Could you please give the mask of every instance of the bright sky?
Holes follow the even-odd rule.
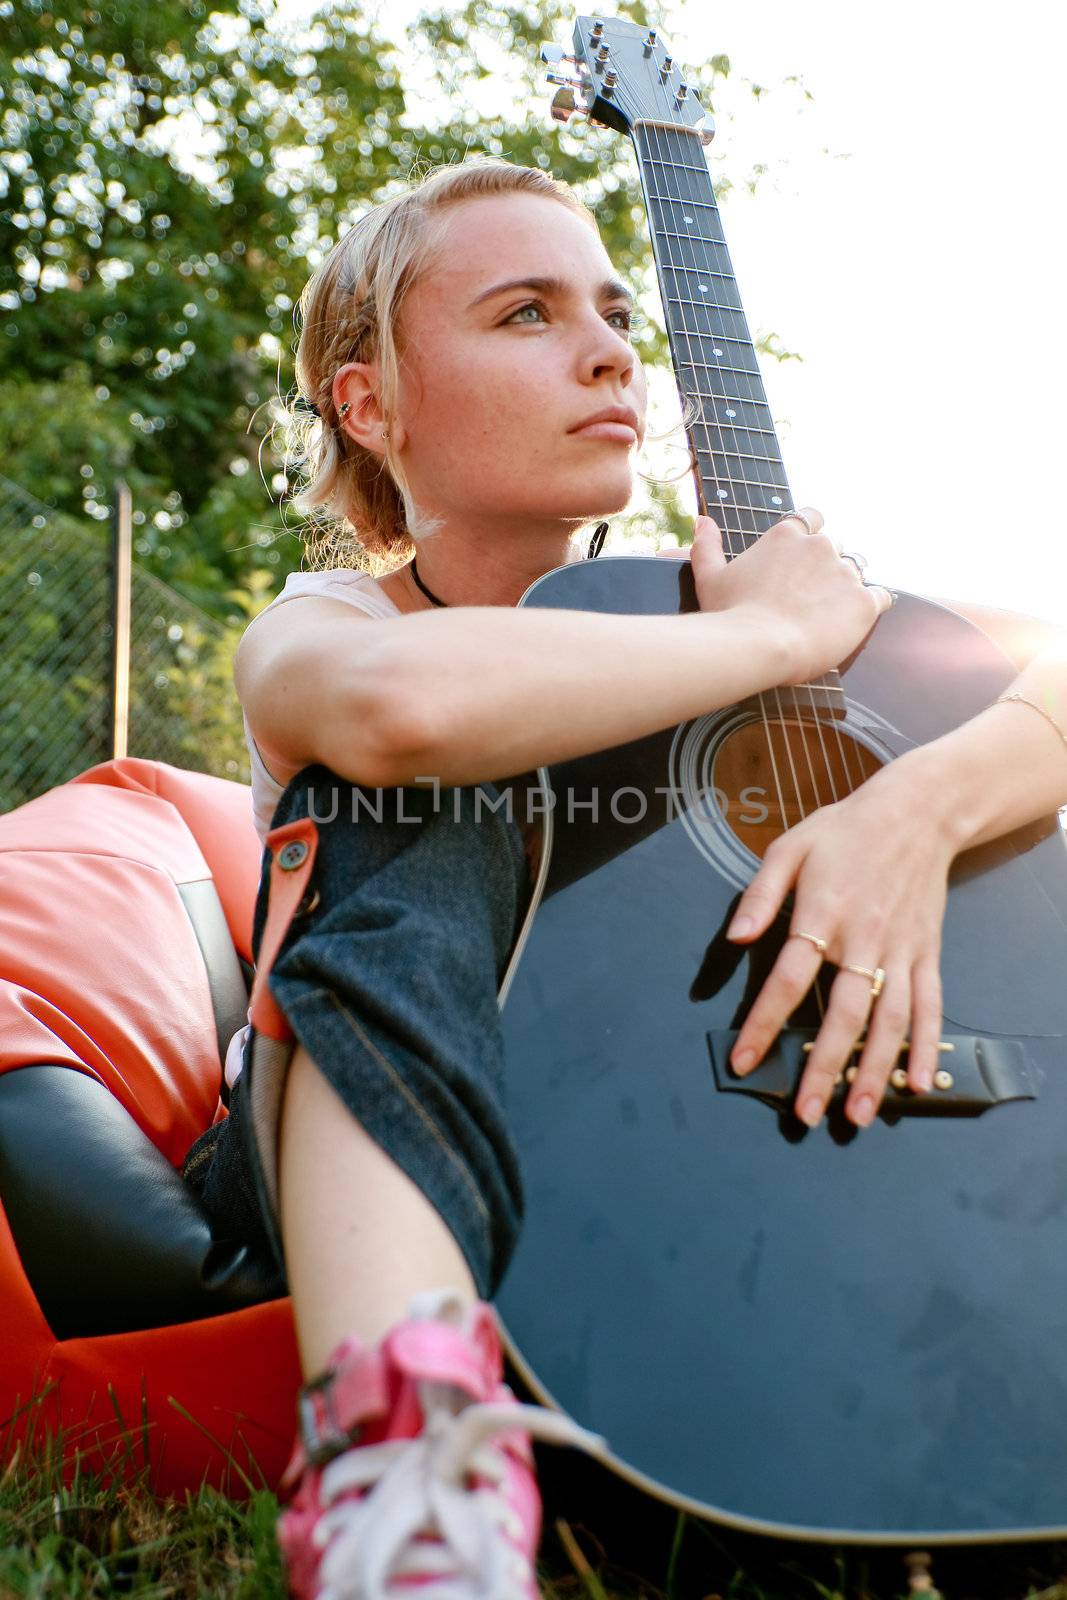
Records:
[[[760,160],[773,169],[753,199],[732,193],[721,208],[738,279],[753,329],[775,330],[804,363],[767,364],[766,379],[795,496],[824,510],[829,532],[869,557],[869,575],[916,592],[992,603],[1067,622],[1067,518],[1057,482],[1064,460],[1060,375],[1065,366],[1063,229],[1059,171],[1062,157],[1062,66],[1067,46],[1067,8],[1031,0],[1001,6],[908,0],[886,7],[841,0],[684,0],[684,31],[670,40],[681,61],[726,52],[738,73],[771,84],[797,72],[816,99],[808,105],[786,90],[721,121],[716,145],[735,174]]]
[[[720,154],[736,180],[760,162],[771,170],[752,198],[737,189],[723,200],[724,224],[753,332],[774,331],[804,362],[765,363],[766,380],[797,502],[819,505],[832,535],[868,557],[870,576],[919,593],[998,604],[1067,623],[1067,526],[1056,473],[1063,458],[1059,373],[1065,368],[1061,180],[1062,63],[1067,56],[1067,6],[1032,0],[994,7],[985,0],[899,0],[890,8],[859,0],[679,0],[680,23],[663,32],[683,65],[727,53],[735,72],[722,94],[712,161]],[[742,79],[774,86],[799,73],[814,101],[785,86],[756,103]],[[380,0],[389,32],[419,9],[415,0]],[[463,97],[483,101],[484,85],[456,85]],[[548,85],[543,103],[530,105],[530,117],[547,116]],[[410,65],[404,84],[418,95],[418,72]]]

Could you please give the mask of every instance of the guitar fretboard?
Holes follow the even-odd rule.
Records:
[[[746,321],[699,135],[684,129],[638,121],[633,130],[674,366],[679,385],[696,414],[686,425],[696,464],[698,493],[704,509],[723,527],[728,554],[735,555],[794,507],[751,335]]]

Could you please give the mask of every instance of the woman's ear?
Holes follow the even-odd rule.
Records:
[[[333,380],[332,396],[341,429],[363,448],[384,457],[386,445],[385,434],[388,425],[382,411],[380,396],[380,374],[376,363],[352,362],[339,369]]]

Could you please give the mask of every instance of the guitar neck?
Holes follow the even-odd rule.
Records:
[[[701,509],[720,523],[728,556],[738,554],[794,507],[756,355],[724,237],[718,207],[699,135],[691,130],[641,120],[632,130],[647,208],[654,253],[676,379],[691,416],[687,424]]]

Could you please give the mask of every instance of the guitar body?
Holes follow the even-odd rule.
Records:
[[[953,728],[987,705],[1015,676],[1008,659],[976,628],[946,608],[903,594],[838,677],[843,694],[825,713],[798,696],[768,721],[775,695],[541,774],[554,795],[538,891],[502,995],[507,1100],[528,1190],[523,1235],[497,1301],[513,1358],[535,1393],[606,1437],[618,1472],[676,1506],[758,1532],[890,1543],[1052,1537],[1067,1529],[1067,855],[1054,817],[958,859],[952,877],[942,960],[947,1086],[924,1098],[890,1092],[872,1127],[859,1132],[841,1116],[841,1089],[821,1127],[807,1131],[790,1111],[803,1045],[819,1028],[819,994],[796,1012],[776,1054],[742,1085],[725,1064],[730,1043],[780,948],[786,917],[749,951],[726,944],[723,931],[768,839],[783,823],[758,745],[819,773],[874,767]],[[604,557],[546,574],[523,604],[668,615],[694,606],[688,563]]]

